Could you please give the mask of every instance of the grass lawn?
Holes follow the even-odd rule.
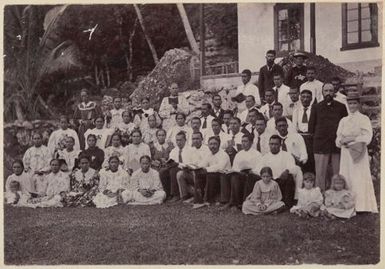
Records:
[[[373,264],[379,261],[380,222],[379,215],[371,214],[358,215],[350,220],[301,219],[287,212],[277,215],[259,217],[220,211],[215,206],[192,211],[190,207],[181,203],[173,204],[167,203],[161,206],[121,206],[109,209],[81,208],[37,209],[5,207],[5,264],[12,264],[294,264],[298,263],[343,264]]]

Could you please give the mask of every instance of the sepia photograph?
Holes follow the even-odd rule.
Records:
[[[381,115],[383,28],[382,2],[360,2],[316,2],[150,3],[3,4],[3,249],[4,265],[280,265],[380,265],[380,219]]]

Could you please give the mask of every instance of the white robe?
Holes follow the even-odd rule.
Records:
[[[102,193],[106,190],[116,193],[118,189],[122,189],[127,190],[130,186],[130,177],[128,173],[124,170],[119,167],[119,168],[115,173],[110,170],[101,169],[99,176],[100,177],[99,188],[99,193],[93,198],[93,202],[94,202],[97,208],[106,208],[114,206],[118,204],[118,200],[117,197],[109,197]]]
[[[75,141],[74,148],[76,150],[80,150],[80,145],[78,135],[75,130],[67,128],[66,130],[59,129],[52,132],[49,138],[47,146],[51,153],[52,158],[53,157],[55,150],[62,149],[66,148],[65,147],[65,138],[68,137],[73,137]]]
[[[341,139],[345,136],[351,136],[355,137],[355,141],[352,143],[363,142],[367,145],[371,142],[373,134],[370,119],[359,112],[355,112],[341,119],[337,131],[336,145],[341,148],[340,169],[340,174],[346,178],[348,187],[355,194],[356,202],[356,212],[364,211],[377,213],[378,211],[377,205],[370,169],[369,157],[366,147],[363,158],[359,161],[354,163],[347,147],[341,145]]]
[[[122,193],[122,197],[124,202],[128,201],[128,204],[135,205],[146,205],[161,204],[166,197],[166,193],[164,191],[159,177],[159,173],[154,169],[150,169],[149,172],[145,173],[140,169],[139,169],[133,173],[130,183],[130,190],[127,190]],[[150,197],[146,197],[142,195],[139,191],[141,189],[145,189],[154,191],[154,194]]]

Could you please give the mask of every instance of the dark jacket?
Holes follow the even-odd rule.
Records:
[[[319,154],[339,153],[340,149],[336,147],[336,133],[340,120],[344,117],[348,115],[345,105],[342,104],[337,101],[333,100],[329,106],[324,100],[317,104],[313,104],[309,122],[308,129],[309,133],[313,134],[313,149],[314,153]]]
[[[291,88],[299,88],[303,83],[307,81],[306,76],[307,67],[305,66],[297,67],[299,66],[295,66],[290,69],[289,70],[286,77],[285,84]]]
[[[276,72],[284,76],[284,72],[282,67],[278,64],[274,64],[271,70],[269,72],[267,65],[264,65],[264,66],[260,68],[259,72],[258,83],[258,87],[260,96],[264,101],[264,96],[265,90],[270,89],[274,87],[273,76]]]

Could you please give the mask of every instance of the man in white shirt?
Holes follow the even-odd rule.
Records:
[[[201,122],[201,128],[202,130],[206,129],[210,129],[211,127],[211,122],[214,118],[215,117],[210,114],[212,110],[211,106],[212,105],[208,103],[204,103],[202,104],[201,113],[201,118],[200,116]]]
[[[200,173],[196,173],[194,176],[193,170],[186,167],[177,172],[177,183],[178,181],[180,195],[182,200],[188,202],[190,201],[190,197],[194,196],[194,203],[202,203],[202,196],[204,192],[205,182],[205,177]],[[190,165],[198,166],[204,158],[211,153],[208,147],[202,144],[203,138],[202,133],[198,132],[194,132],[192,135],[192,139],[191,156],[185,164]]]
[[[236,101],[237,102],[237,106],[238,112],[239,113],[243,112],[246,108],[245,102],[243,98],[238,99],[242,93],[244,98],[249,95],[253,95],[255,99],[256,105],[259,106],[261,105],[261,101],[259,93],[259,90],[257,86],[250,82],[251,78],[251,71],[247,69],[246,69],[241,72],[243,86],[242,85],[238,86],[237,90],[234,97],[232,99]]]
[[[260,114],[256,109],[251,109],[248,114],[249,123],[243,127],[241,131],[242,133],[250,135],[254,139],[256,131],[256,124],[257,116],[260,115],[262,116],[261,112]]]
[[[278,184],[282,193],[282,201],[284,202],[287,209],[291,208],[294,204],[295,184],[293,177],[293,171],[295,168],[295,163],[294,159],[291,154],[285,151],[280,151],[281,145],[281,138],[277,135],[273,135],[270,139],[269,144],[270,148],[270,152],[266,154],[262,157],[261,165],[257,169],[260,167],[271,167],[273,174],[273,178]],[[254,173],[258,173],[261,171],[256,171],[256,169],[252,169]]]
[[[230,110],[226,110],[223,115],[222,125],[221,127],[223,132],[227,133],[225,134],[230,134],[230,121],[233,117],[233,112]]]
[[[265,119],[261,114],[257,115],[255,126],[256,126],[256,132],[254,132],[254,144],[257,151],[264,155],[269,152],[270,152],[269,142],[271,135],[266,130],[266,121]]]
[[[273,106],[273,117],[268,120],[267,125],[267,132],[273,135],[273,134],[277,134],[276,125],[276,120],[281,117],[283,116],[283,107],[281,103],[275,103]],[[296,132],[296,131],[292,123],[288,118],[287,121],[289,127],[289,131],[292,132]]]
[[[304,172],[314,172],[315,168],[314,165],[313,146],[313,142],[312,135],[308,131],[308,123],[310,118],[312,107],[311,103],[312,99],[312,92],[305,89],[301,91],[300,100],[301,104],[293,112],[293,123],[294,127],[297,131],[303,138],[305,143],[308,155],[308,160],[302,167]]]
[[[289,119],[291,120],[294,109],[299,106],[299,89],[297,88],[290,88],[289,91],[289,100],[288,102],[284,104],[283,111],[283,115]]]
[[[192,145],[192,134],[198,132],[204,131],[202,130],[201,129],[201,119],[198,117],[193,117],[190,122],[190,124],[191,128],[188,130],[187,137],[187,143],[190,148]]]
[[[316,76],[316,68],[313,66],[308,66],[307,68],[306,75],[307,81],[303,83],[300,87],[300,91],[304,89],[309,89],[312,93],[312,105],[316,99],[317,104],[323,100],[322,90],[323,84],[323,83],[315,78]]]
[[[276,127],[278,136],[282,139],[282,145],[281,150],[286,151],[292,154],[295,160],[297,165],[302,165],[307,162],[308,156],[304,140],[303,140],[302,136],[297,133],[292,132],[288,132],[288,126],[286,117],[281,117],[276,120]]]
[[[242,143],[243,149],[236,154],[233,165],[231,170],[230,179],[231,184],[230,199],[229,203],[224,206],[223,209],[231,208],[232,210],[236,211],[241,209],[243,202],[246,198],[252,191],[256,181],[260,179],[260,176],[250,172],[252,169],[259,170],[259,166],[262,160],[262,156],[256,149],[252,148],[253,140],[249,134],[245,134],[242,138]]]
[[[229,155],[231,162],[232,163],[236,153],[242,149],[242,139],[243,133],[240,132],[240,127],[241,123],[239,118],[236,117],[231,119],[230,124],[230,132],[228,140],[224,143],[226,146],[225,152]]]
[[[162,173],[161,181],[164,189],[168,197],[171,198],[170,202],[175,202],[180,200],[180,196],[178,184],[176,175],[180,169],[178,166],[180,163],[183,164],[190,162],[192,155],[190,148],[186,144],[186,136],[185,132],[181,131],[181,132],[177,133],[175,138],[176,142],[176,147],[170,152],[169,159],[168,164],[169,162],[169,173]]]
[[[206,176],[206,183],[205,190],[204,201],[206,205],[210,203],[214,202],[215,196],[220,193],[220,203],[226,203],[229,201],[230,193],[230,183],[223,171],[231,170],[231,165],[229,156],[222,150],[220,148],[220,139],[217,137],[211,137],[209,140],[209,148],[211,152],[203,159],[199,166],[203,168],[202,171]],[[198,205],[194,207],[200,206],[202,205]]]
[[[273,89],[275,93],[275,97],[276,101],[282,103],[284,107],[288,104],[290,103],[290,99],[289,94],[290,87],[287,86],[283,84],[283,79],[282,74],[278,73],[279,74],[274,74],[273,79],[274,85]]]
[[[226,142],[227,141],[232,138],[230,136],[230,135],[222,131],[219,119],[213,119],[211,129],[206,129],[203,133],[203,143],[204,145],[208,145],[208,141],[210,137],[215,136],[219,137],[221,141],[220,147],[222,148],[220,149],[225,149],[227,145]]]
[[[248,117],[248,113],[253,109],[258,111],[258,109],[256,105],[254,96],[250,95],[248,96],[246,96],[245,104],[247,109],[245,110],[241,113],[239,113],[238,117],[241,121],[241,124],[249,123]]]
[[[165,130],[167,130],[166,142],[171,142],[175,147],[176,143],[176,139],[175,141],[176,136],[180,131],[184,131],[185,132],[187,141],[191,140],[190,139],[191,129],[186,123],[186,116],[184,113],[180,112],[178,112],[175,118],[176,120],[176,124],[170,128]]]
[[[222,124],[223,116],[223,115],[225,111],[221,106],[222,104],[222,97],[218,94],[214,94],[212,98],[213,109],[212,107],[213,116],[218,119]]]
[[[263,114],[266,120],[268,120],[273,117],[273,106],[276,102],[275,95],[275,93],[273,89],[266,89],[265,94],[265,101],[266,103],[261,107],[259,111]]]

